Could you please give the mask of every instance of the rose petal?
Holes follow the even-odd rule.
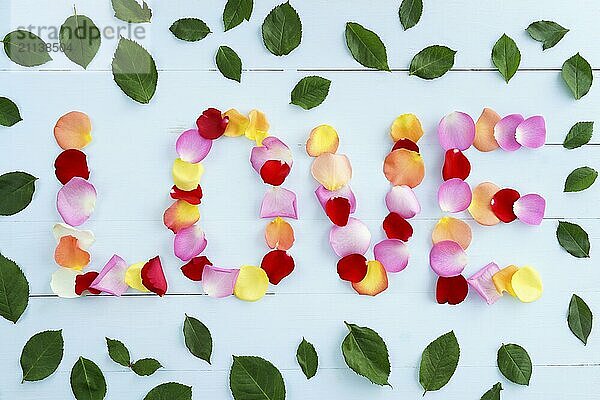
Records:
[[[409,186],[403,185],[398,186],[393,186],[386,195],[385,200],[388,210],[397,214],[406,219],[412,218],[422,211],[420,204],[413,190]]]
[[[490,205],[491,209],[496,217],[500,219],[503,222],[508,223],[514,221],[517,217],[514,212],[514,206],[516,202],[520,197],[520,193],[513,189],[502,189],[495,193],[491,200]]]
[[[174,162],[172,169],[172,175],[176,187],[184,191],[190,191],[196,189],[204,172],[204,166],[200,163],[189,163],[178,158]]]
[[[255,266],[242,266],[239,273],[237,280],[234,287],[234,295],[240,300],[252,302],[260,300],[266,294],[268,287],[269,279],[265,270]]]
[[[348,199],[341,197],[336,197],[327,201],[325,209],[326,214],[330,219],[333,224],[340,226],[345,226],[348,222],[349,217],[350,215],[351,205]]]
[[[79,177],[74,177],[65,185],[60,189],[57,195],[57,209],[64,222],[72,226],[79,226],[86,222],[94,211],[97,195],[96,191],[93,185],[84,179]]]
[[[179,230],[176,235],[174,241],[174,254],[183,261],[188,261],[197,256],[207,247],[207,241],[204,232],[199,225],[192,225],[192,226]]]
[[[385,218],[383,222],[383,228],[386,234],[389,239],[398,239],[404,242],[408,241],[413,234],[413,229],[409,222],[407,221],[398,214],[391,212]]]
[[[118,255],[113,255],[90,286],[90,288],[94,289],[117,296],[120,296],[126,292],[129,287],[125,281],[125,275],[129,265]]]
[[[357,283],[352,283],[352,287],[358,294],[363,295],[375,296],[386,290],[388,287],[388,279],[386,271],[382,264],[378,261],[368,261],[367,266],[367,273],[363,280]]]
[[[95,237],[92,231],[88,230],[81,230],[77,229],[62,223],[58,223],[53,226],[53,234],[58,243],[62,237],[66,236],[70,236],[75,237],[78,241],[78,245],[80,249],[86,250],[90,248],[95,241]]]
[[[201,136],[197,129],[191,129],[183,132],[176,141],[176,150],[181,160],[191,163],[200,163],[209,153],[212,146],[212,141]]]
[[[75,298],[79,296],[75,291],[75,282],[77,277],[82,274],[80,271],[66,268],[59,268],[52,274],[50,283],[51,289],[56,296],[63,298]]]
[[[467,209],[471,203],[472,195],[469,185],[463,180],[456,178],[452,178],[442,183],[438,190],[438,202],[441,210],[445,212],[450,212],[454,213],[463,211]]]
[[[466,299],[468,292],[468,285],[466,280],[461,274],[453,277],[438,277],[436,288],[436,299],[439,305],[447,303],[450,305],[457,305],[461,303]]]
[[[340,189],[348,183],[352,177],[352,168],[349,160],[347,156],[338,154],[324,153],[314,159],[311,168],[311,172],[314,179],[330,191],[334,191]]]
[[[285,180],[289,174],[291,169],[289,165],[280,161],[276,160],[267,160],[260,170],[260,175],[264,183],[269,184],[275,186],[280,186]]]
[[[218,298],[224,298],[233,295],[235,286],[240,270],[238,269],[227,269],[215,267],[211,265],[206,265],[203,270],[202,277],[202,285],[204,293],[211,297]]]
[[[125,283],[131,288],[146,293],[151,291],[144,286],[141,273],[142,269],[146,263],[144,262],[139,262],[129,266],[125,274]]]
[[[493,212],[491,208],[491,201],[493,197],[500,189],[498,186],[490,182],[483,182],[475,187],[472,194],[472,200],[468,209],[475,221],[484,226],[490,226],[498,224],[500,221]]]
[[[425,168],[422,156],[416,152],[404,149],[398,149],[389,153],[386,157],[384,163],[383,171],[387,179],[395,186],[406,185],[413,188],[419,185],[422,181],[425,174]]]
[[[501,119],[500,115],[490,108],[484,108],[476,123],[476,129],[474,145],[479,151],[486,152],[492,151],[498,148],[499,146],[494,136],[494,127]]]
[[[69,149],[62,152],[56,159],[54,164],[56,177],[63,185],[65,184],[74,177],[80,177],[87,180],[90,174],[85,154],[79,150],[75,149]]]
[[[456,242],[447,240],[439,242],[433,245],[429,255],[431,268],[438,276],[449,277],[460,275],[463,271],[467,263],[467,256],[462,247]]]
[[[506,151],[513,151],[518,150],[521,146],[516,139],[516,129],[524,120],[523,116],[519,114],[510,114],[500,120],[494,127],[494,137],[501,148]]]
[[[339,197],[348,199],[350,203],[350,214],[354,213],[356,210],[356,198],[351,188],[347,185],[337,190],[333,191],[328,190],[323,186],[321,185],[316,189],[315,194],[324,211],[325,210],[327,202],[333,198]]]
[[[492,278],[500,269],[496,263],[491,262],[467,279],[467,281],[472,288],[476,290],[479,295],[490,305],[496,302],[502,295],[502,294],[498,292]]]
[[[309,136],[309,138],[306,144],[306,150],[308,155],[312,157],[317,157],[322,154],[329,153],[334,153],[338,150],[339,142],[338,134],[332,126],[328,125],[319,125],[312,130]]]
[[[74,111],[66,114],[59,118],[54,128],[54,135],[57,142],[60,147],[65,150],[70,149],[81,149],[87,146],[92,140],[91,132],[92,128],[90,119],[85,113]]]
[[[442,170],[442,176],[444,181],[446,181],[453,178],[457,178],[462,180],[466,180],[470,173],[471,169],[471,165],[469,161],[460,150],[456,149],[451,149],[446,151],[444,164]]]
[[[463,151],[467,149],[473,144],[475,137],[475,124],[472,118],[468,114],[461,112],[455,111],[442,118],[438,126],[438,136],[440,144],[444,150],[457,149]]]
[[[223,116],[219,110],[214,108],[210,108],[202,112],[204,113],[197,119],[196,123],[199,133],[202,137],[206,139],[213,140],[218,138],[223,135],[227,126],[228,122],[228,118]]]
[[[280,187],[271,187],[266,190],[261,206],[260,215],[261,218],[287,217],[294,219],[298,219],[297,212],[297,201],[295,193],[287,189]]]
[[[291,248],[295,240],[294,231],[291,225],[281,217],[277,217],[265,227],[265,239],[269,248],[287,251]]]
[[[230,109],[223,114],[229,119],[224,135],[230,137],[238,137],[244,135],[248,126],[250,122],[248,118],[239,112],[235,109]]]
[[[161,297],[167,293],[168,286],[159,255],[147,261],[141,270],[142,285],[147,288],[147,289]]]
[[[368,267],[367,264],[367,259],[363,255],[359,254],[350,254],[338,260],[337,267],[337,272],[341,280],[357,283],[361,281],[366,277]]]
[[[202,281],[203,272],[205,267],[214,265],[204,256],[194,258],[180,268],[185,277],[193,281]]]
[[[193,225],[200,219],[199,206],[190,204],[183,200],[177,200],[164,212],[163,219],[165,226],[175,233],[176,233],[182,229]]]
[[[55,261],[59,266],[72,269],[81,270],[90,263],[90,254],[86,251],[80,248],[78,243],[78,239],[72,236],[64,236],[59,239],[59,242],[55,250],[54,257]]]
[[[203,196],[203,192],[199,184],[195,189],[188,191],[180,190],[177,186],[173,186],[170,192],[171,198],[177,200],[183,200],[192,205],[199,205]]]
[[[295,267],[295,263],[292,257],[283,250],[272,250],[263,257],[261,264],[261,268],[266,272],[270,283],[277,285],[284,278],[291,274]]]
[[[390,132],[392,139],[396,142],[402,139],[408,139],[415,143],[423,136],[423,130],[420,122],[417,116],[413,114],[402,114],[395,119],[392,125]]]
[[[525,147],[534,149],[541,147],[545,144],[546,136],[546,126],[544,117],[540,116],[533,116],[526,119],[517,126],[515,137],[517,142]]]
[[[276,137],[267,137],[262,141],[262,145],[253,147],[251,152],[250,161],[254,170],[260,174],[262,168],[268,160],[278,161],[285,163],[291,168],[293,165],[293,159],[292,154],[288,146]]]
[[[378,261],[383,265],[387,272],[394,273],[404,270],[408,264],[410,256],[408,246],[403,242],[397,239],[386,239],[376,244],[373,249],[375,258]]]
[[[512,287],[516,296],[521,302],[528,303],[536,301],[542,296],[543,290],[543,286],[541,278],[538,272],[533,267],[526,266],[519,269],[512,275],[511,282]]]
[[[97,295],[101,293],[101,291],[96,290],[89,287],[97,277],[99,273],[95,271],[91,271],[84,274],[77,275],[75,279],[75,294],[81,296],[87,290],[90,294]]]
[[[257,145],[264,144],[264,140],[268,135],[268,133],[270,126],[266,116],[264,113],[258,110],[252,110],[249,114],[249,123],[247,128],[245,132],[245,135],[248,139],[256,141]]]
[[[519,198],[513,205],[513,211],[519,220],[530,225],[540,225],[544,217],[546,204],[545,199],[537,194],[528,194]]]
[[[467,223],[458,219],[451,217],[443,217],[437,223],[432,233],[432,240],[433,244],[443,241],[448,240],[456,242],[465,250],[467,249],[471,242],[472,238],[472,233],[471,229]]]
[[[496,289],[500,293],[506,292],[515,297],[516,295],[512,286],[512,277],[518,269],[515,265],[511,265],[504,268],[497,272],[492,276],[492,280]]]
[[[421,152],[417,144],[409,139],[404,138],[406,139],[400,139],[394,143],[394,145],[391,150],[392,151],[399,149],[406,149],[417,153]]]
[[[355,218],[349,218],[347,225],[342,227],[338,226],[333,226],[330,231],[329,240],[331,246],[333,250],[340,258],[350,254],[362,254],[364,255],[370,246],[371,234],[367,226],[361,221]]]

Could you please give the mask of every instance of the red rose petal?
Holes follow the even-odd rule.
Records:
[[[366,259],[363,255],[357,254],[351,254],[344,257],[338,261],[337,266],[337,270],[338,274],[342,280],[348,281],[353,283],[357,283],[362,281],[365,277],[367,273],[368,268]]]
[[[408,241],[413,234],[413,229],[409,222],[398,214],[394,212],[390,212],[386,217],[383,222],[383,228],[386,234],[389,239],[398,239],[405,242]]]
[[[87,290],[92,294],[97,295],[101,293],[101,291],[94,289],[88,288],[100,273],[93,271],[91,271],[84,274],[76,276],[75,281],[75,293],[80,296]]]
[[[291,169],[287,163],[282,162],[278,160],[269,160],[261,167],[260,172],[261,177],[265,183],[275,186],[280,186],[284,182],[286,178],[289,174]]]
[[[223,117],[221,112],[214,108],[209,108],[203,112],[201,116],[197,119],[196,124],[200,135],[206,139],[214,140],[223,135],[227,127],[229,121],[229,117]]]
[[[70,181],[74,177],[80,177],[87,180],[90,174],[85,154],[79,150],[75,149],[69,149],[62,152],[56,159],[54,164],[56,176],[61,183],[65,184]]]
[[[156,256],[148,261],[141,269],[142,284],[149,290],[154,293],[162,297],[166,293],[167,289],[167,283],[159,256]]]
[[[493,196],[490,204],[492,211],[496,216],[497,218],[506,223],[514,221],[517,217],[514,213],[513,208],[516,201],[520,198],[520,193],[513,189],[502,189]]]
[[[293,258],[284,251],[280,250],[273,250],[265,255],[261,263],[261,267],[266,273],[271,284],[277,285],[281,280],[287,276],[294,270],[295,264]]]
[[[447,303],[451,305],[456,305],[461,303],[467,297],[468,291],[468,284],[466,279],[461,275],[451,277],[438,277],[436,289],[436,299],[439,304],[443,304]]]
[[[328,216],[333,223],[338,226],[346,226],[348,222],[351,210],[351,206],[350,202],[347,198],[341,197],[335,197],[330,199],[326,202],[325,211]]]
[[[466,180],[470,173],[471,169],[471,164],[467,158],[460,150],[456,149],[448,149],[445,154],[445,159],[442,171],[442,176],[444,181],[446,181],[453,178],[457,178],[462,180]]]
[[[179,200],[183,200],[192,205],[199,205],[203,196],[203,192],[199,184],[197,188],[190,191],[185,191],[178,188],[174,185],[171,190],[170,195],[172,199]]]
[[[391,151],[393,151],[399,149],[405,149],[419,153],[419,148],[417,144],[411,140],[406,138],[401,139],[394,143],[394,145]]]
[[[181,268],[182,273],[189,279],[193,281],[202,281],[202,274],[205,266],[209,265],[212,266],[213,264],[209,261],[207,257],[203,256],[194,258],[184,265]]]

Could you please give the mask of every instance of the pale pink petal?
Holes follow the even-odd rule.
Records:
[[[546,126],[544,117],[540,116],[533,116],[526,119],[517,126],[515,137],[517,142],[521,145],[528,148],[537,148],[541,147],[545,144],[546,136]]]
[[[371,240],[371,234],[367,226],[360,220],[350,217],[346,226],[333,226],[330,231],[329,240],[332,248],[339,257],[343,257],[350,254],[359,254],[364,255],[369,248]]]
[[[374,254],[375,260],[379,261],[384,267],[387,272],[394,273],[404,270],[408,264],[410,256],[408,246],[400,240],[396,239],[387,239],[377,243],[374,247]]]
[[[502,149],[506,151],[513,151],[518,150],[521,146],[516,139],[516,129],[524,120],[523,116],[519,114],[510,114],[500,120],[494,127],[494,137]]]
[[[420,204],[413,190],[408,185],[403,185],[399,186],[393,186],[387,194],[385,198],[386,206],[390,212],[395,212],[405,219],[409,219],[418,214],[421,210]]]
[[[120,296],[126,292],[129,286],[125,281],[126,270],[130,267],[122,258],[117,255],[113,255],[90,286],[90,288],[94,289],[117,296]]]
[[[189,227],[179,230],[174,239],[174,254],[183,261],[188,261],[197,256],[207,247],[207,241],[204,232],[199,225],[194,225]]]
[[[260,218],[267,218],[284,217],[296,219],[298,218],[297,213],[297,201],[295,193],[287,189],[280,187],[271,187],[267,189],[261,205],[260,214]]]
[[[432,269],[438,276],[449,277],[460,275],[464,269],[467,263],[467,256],[465,252],[459,244],[453,241],[442,241],[433,245],[433,246],[430,252],[430,265]]]
[[[438,126],[438,136],[440,144],[444,150],[457,149],[463,151],[467,149],[473,144],[475,137],[475,124],[472,118],[466,113],[455,111],[443,117]]]
[[[544,217],[546,204],[545,199],[541,196],[537,194],[528,194],[520,197],[513,205],[513,211],[517,218],[524,223],[531,225],[540,225]]]
[[[61,188],[57,195],[57,209],[65,223],[71,226],[78,226],[84,224],[94,211],[97,195],[96,191],[93,185],[86,180],[80,177],[74,177]]]
[[[487,304],[493,304],[503,295],[498,292],[492,279],[493,275],[500,271],[500,269],[496,263],[492,262],[485,266],[469,278],[467,280],[468,284],[485,300]]]
[[[227,269],[215,267],[207,264],[204,268],[202,275],[202,286],[204,291],[208,296],[216,298],[221,298],[233,295],[235,285],[240,269]]]
[[[75,291],[75,281],[77,276],[83,273],[80,271],[69,268],[63,268],[61,267],[52,274],[51,279],[50,285],[52,290],[54,294],[61,298],[74,298],[79,297]]]
[[[252,149],[251,154],[250,161],[255,171],[260,174],[260,170],[266,162],[270,160],[278,160],[288,164],[291,168],[293,164],[293,159],[292,154],[288,146],[276,137],[270,136],[264,139],[261,146],[257,146]]]
[[[470,205],[472,198],[472,193],[469,185],[464,181],[458,178],[452,178],[442,183],[438,190],[438,202],[442,211],[455,213],[456,212],[460,212],[466,210]]]
[[[191,129],[182,133],[176,141],[176,150],[181,160],[191,163],[197,163],[203,160],[207,156],[211,149],[212,145],[212,141],[201,136],[197,129]]]
[[[340,197],[348,199],[350,203],[350,213],[354,213],[356,211],[356,207],[357,203],[356,198],[352,190],[349,185],[344,186],[337,190],[333,191],[327,190],[324,186],[320,185],[315,191],[318,200],[324,210],[329,199]]]

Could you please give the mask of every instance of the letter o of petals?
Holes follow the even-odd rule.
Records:
[[[446,212],[450,212],[454,213],[463,211],[467,209],[471,203],[472,195],[469,185],[463,180],[457,178],[453,178],[442,183],[438,190],[438,202],[441,209]]]
[[[361,221],[355,218],[350,218],[347,224],[342,227],[334,225],[330,230],[329,241],[334,251],[340,258],[350,254],[359,254],[364,255],[369,248],[371,240],[371,234],[367,226]]]
[[[425,175],[425,168],[422,156],[416,152],[404,149],[398,149],[389,153],[386,157],[384,163],[383,171],[387,179],[395,186],[407,185],[411,188],[418,186],[422,181]]]
[[[467,256],[460,244],[453,241],[442,241],[433,245],[433,246],[430,252],[430,265],[432,269],[438,276],[447,277],[451,277],[459,275],[462,273],[467,263]]]
[[[463,151],[467,149],[473,144],[475,137],[475,124],[472,118],[468,114],[461,112],[455,111],[442,118],[438,126],[438,135],[440,144],[444,150],[457,149]]]
[[[74,227],[81,225],[88,220],[95,208],[97,193],[93,185],[83,178],[78,177],[74,177],[65,185],[60,189],[57,195],[57,209],[65,223]]]
[[[350,180],[352,176],[352,168],[348,157],[344,155],[327,153],[323,153],[314,159],[311,167],[311,171],[313,178],[327,189],[327,190],[334,191],[339,189],[346,185]]]

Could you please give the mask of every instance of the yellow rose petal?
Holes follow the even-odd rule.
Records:
[[[172,172],[174,183],[180,190],[189,191],[196,189],[204,172],[204,169],[201,163],[192,163],[186,162],[178,158],[174,162]]]
[[[223,135],[230,137],[238,137],[244,135],[249,125],[250,121],[247,117],[240,113],[235,109],[230,109],[224,113],[224,116],[230,118],[226,129]]]
[[[332,126],[328,125],[319,125],[312,130],[306,145],[307,154],[312,157],[316,157],[324,153],[336,153],[339,145],[339,139],[338,134]]]
[[[269,281],[267,274],[263,269],[255,266],[242,266],[234,287],[234,295],[240,300],[253,302],[262,298],[267,292]]]
[[[423,135],[423,130],[420,122],[416,115],[412,114],[402,114],[394,120],[391,129],[390,134],[394,142],[404,138],[408,139],[416,143]]]
[[[542,296],[543,290],[542,280],[538,272],[534,268],[527,266],[521,268],[512,275],[511,283],[515,294],[518,299],[523,302],[526,303],[532,302],[537,300]]]
[[[144,286],[142,282],[141,271],[144,266],[147,262],[141,262],[130,265],[127,270],[125,276],[125,283],[130,287],[136,290],[143,292],[149,292],[149,290]]]
[[[506,292],[510,294],[511,296],[516,297],[515,293],[512,286],[512,277],[518,270],[517,266],[511,265],[504,268],[492,276],[492,280],[498,292],[501,293]]]
[[[262,141],[261,136],[264,140],[264,137],[268,136],[268,133],[270,126],[266,116],[264,113],[258,110],[252,110],[249,114],[249,123],[245,131],[245,135],[248,139],[257,141],[260,139],[262,145]]]
[[[375,296],[387,289],[388,285],[388,280],[387,273],[383,265],[378,261],[367,261],[367,273],[363,279],[357,283],[351,283],[354,290],[361,295]]]

